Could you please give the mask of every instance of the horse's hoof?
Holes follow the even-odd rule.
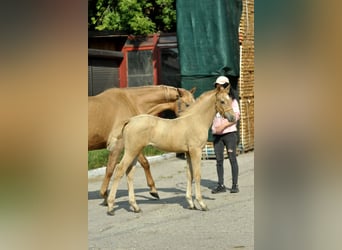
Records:
[[[107,211],[107,215],[112,216],[114,216],[115,212],[114,214],[114,210],[110,210],[112,211]]]
[[[150,192],[150,195],[158,199],[160,199],[159,194],[156,192]]]
[[[202,211],[209,211],[209,208],[208,207],[204,207],[203,209],[202,207]]]
[[[108,195],[108,191],[105,191],[104,193],[100,191],[101,192],[99,192],[101,197],[105,199],[107,199]]]
[[[196,206],[188,206],[188,209],[191,210],[197,210]]]
[[[108,206],[107,200],[106,199],[104,200],[103,201],[100,205],[104,206]]]

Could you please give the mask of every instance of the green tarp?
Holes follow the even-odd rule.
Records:
[[[195,97],[197,97],[205,91],[213,89],[213,83],[219,75],[224,75],[228,77],[233,88],[237,91],[237,86],[240,69],[239,27],[242,10],[242,0],[176,0],[177,20],[177,35],[181,76],[181,86],[186,89],[190,89],[196,85]],[[209,129],[208,134],[208,141],[214,140]]]
[[[196,97],[202,93],[213,88],[212,84],[215,80],[217,76],[222,75],[228,76],[235,90],[237,86],[237,80],[239,76],[240,66],[239,43],[239,26],[242,10],[242,0],[176,0],[177,16],[177,34],[181,75],[181,86],[190,90],[193,86],[197,86]]]

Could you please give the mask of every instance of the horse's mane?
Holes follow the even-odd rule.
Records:
[[[149,85],[139,86],[129,87],[129,89],[137,89],[152,88],[159,88],[157,87],[161,88],[166,87],[166,88],[177,89],[176,87],[172,86],[170,86],[161,84],[159,85]]]
[[[114,90],[119,91],[132,91],[146,89],[152,88],[150,89],[161,88],[167,88],[177,90],[177,88],[173,86],[163,85],[145,85],[143,86],[136,86],[124,88],[115,87],[109,88],[103,91],[102,93],[109,92]]]
[[[216,89],[212,89],[214,90],[207,91],[203,93],[198,97],[196,99],[194,103],[193,103],[181,113],[179,117],[182,117],[191,114],[193,111],[197,106],[196,104],[202,101],[203,99],[211,97],[215,92],[216,94]]]

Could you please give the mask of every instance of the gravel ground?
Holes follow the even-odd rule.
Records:
[[[132,250],[173,249],[254,249],[254,152],[248,152],[238,156],[240,170],[239,183],[240,193],[232,194],[228,192],[211,195],[211,189],[216,186],[217,178],[215,160],[202,160],[202,175],[201,188],[203,199],[209,207],[209,211],[193,210],[186,209],[188,205],[185,199],[186,185],[186,160],[176,158],[174,154],[170,154],[161,158],[151,159],[151,170],[161,200],[157,200],[150,196],[143,170],[139,165],[136,169],[134,183],[137,203],[142,210],[141,214],[132,212],[128,203],[126,177],[124,177],[119,184],[115,207],[115,216],[106,215],[107,208],[101,205],[102,201],[98,193],[103,175],[104,169],[89,171],[88,176],[88,243],[89,249],[128,249]],[[231,176],[229,160],[225,159],[225,174],[226,186],[230,186]]]

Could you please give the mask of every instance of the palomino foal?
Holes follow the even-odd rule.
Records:
[[[195,189],[196,199],[202,210],[208,210],[207,206],[203,201],[200,189],[201,171],[201,157],[202,149],[207,142],[208,134],[208,130],[216,113],[218,112],[230,121],[235,121],[235,115],[232,108],[232,101],[228,94],[230,86],[225,89],[219,87],[213,90],[205,92],[186,110],[178,118],[170,120],[148,115],[141,115],[130,118],[123,127],[121,131],[117,129],[112,131],[109,137],[107,149],[112,150],[117,140],[122,138],[124,143],[124,155],[121,161],[115,168],[113,184],[107,200],[108,204],[108,215],[114,215],[114,208],[115,198],[119,182],[126,171],[128,186],[129,202],[135,213],[141,211],[136,202],[133,185],[133,175],[137,157],[142,150],[147,145],[152,145],[164,151],[175,152],[182,152],[186,153],[187,163],[187,186],[186,197],[190,209],[196,208],[192,199],[192,181],[195,180]]]
[[[88,150],[100,149],[106,147],[108,137],[111,131],[116,127],[121,126],[123,122],[133,116],[141,114],[147,114],[156,115],[165,110],[173,110],[177,116],[195,101],[193,95],[195,88],[189,91],[182,88],[177,88],[169,86],[160,85],[158,86],[150,86],[123,88],[112,88],[107,90],[96,96],[88,97]],[[100,192],[101,196],[105,198],[104,203],[106,205],[107,191],[109,183],[119,156],[123,149],[123,144],[119,141],[115,148],[110,153],[106,169],[106,173],[103,180]],[[138,158],[138,160],[144,169],[147,183],[150,188],[150,194],[158,199],[159,197],[155,184],[150,171],[150,166],[145,156],[141,153]]]

